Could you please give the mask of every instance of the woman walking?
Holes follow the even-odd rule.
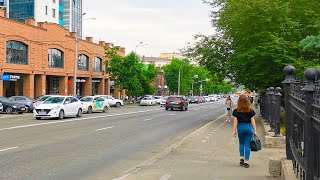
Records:
[[[255,113],[251,108],[251,104],[248,99],[246,95],[240,95],[240,96],[237,103],[237,108],[233,111],[234,121],[234,136],[236,137],[238,133],[239,144],[240,158],[240,166],[242,166],[246,168],[250,167],[248,163],[249,162],[250,154],[250,143],[253,137],[253,135],[257,135],[256,125],[254,117]]]
[[[225,102],[226,106],[226,121],[229,122],[230,122],[231,117],[231,113],[234,106],[230,96],[227,96],[227,98]]]

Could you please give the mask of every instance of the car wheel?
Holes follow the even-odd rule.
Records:
[[[7,115],[8,114],[12,114],[12,108],[11,107],[7,107],[6,110]]]
[[[185,107],[186,112],[188,109],[188,107]]]
[[[81,107],[78,111],[77,115],[75,116],[80,117],[82,116],[82,111]]]
[[[18,112],[18,114],[23,114],[23,112]]]
[[[90,114],[92,113],[92,107],[90,106],[89,105],[87,113]]]
[[[41,117],[36,117],[36,120],[41,120]]]
[[[173,108],[171,108],[171,111],[173,111]]]
[[[30,112],[30,107],[28,106],[25,107],[25,112]]]
[[[61,120],[64,118],[64,111],[62,110],[60,110],[58,119]]]
[[[165,110],[168,110],[170,108],[165,107]]]
[[[108,111],[108,107],[106,105],[103,110],[104,113]]]
[[[121,105],[118,101],[115,105],[118,109]]]
[[[182,111],[185,109],[184,105],[179,109]]]

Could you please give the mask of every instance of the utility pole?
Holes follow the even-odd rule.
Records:
[[[179,68],[178,81],[178,95],[180,95],[180,66]]]

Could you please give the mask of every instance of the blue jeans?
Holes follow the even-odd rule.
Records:
[[[240,156],[244,157],[246,161],[248,161],[250,156],[250,151],[251,151],[250,147],[250,143],[252,139],[254,134],[254,130],[252,124],[250,123],[239,123],[237,127],[239,142],[239,146]]]

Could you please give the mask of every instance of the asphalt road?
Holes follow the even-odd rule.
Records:
[[[224,110],[223,99],[218,102],[208,103],[197,105],[190,105],[188,111],[166,111],[158,106],[156,107],[139,107],[139,106],[116,108],[111,108],[108,113],[97,113],[85,115],[81,118],[69,118],[61,121],[55,120],[35,120],[31,114],[21,116],[17,115],[8,116],[6,115],[0,115],[0,179],[69,179],[114,179],[120,177],[128,171],[159,154],[164,152],[168,147],[195,130],[223,114]]]

